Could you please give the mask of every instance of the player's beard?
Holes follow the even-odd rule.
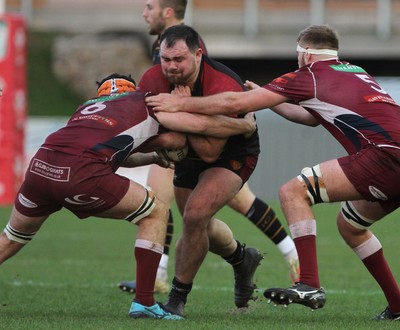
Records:
[[[155,21],[154,19],[154,24],[152,25],[149,24],[149,34],[152,35],[158,35],[162,34],[166,27],[165,19],[163,18],[161,14],[160,14],[158,18]]]
[[[178,74],[174,72],[175,73],[170,73],[169,71],[166,75],[168,80],[171,84],[178,85],[184,85],[186,81],[185,77],[181,74],[183,73]]]
[[[164,71],[164,73],[170,83],[176,85],[180,85],[185,86],[192,85],[189,83],[196,81],[197,73],[196,65],[194,59],[192,60],[190,71],[174,70]]]

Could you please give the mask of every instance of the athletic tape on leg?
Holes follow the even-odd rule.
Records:
[[[299,181],[303,181],[307,187],[307,193],[310,199],[312,205],[320,203],[329,202],[329,199],[322,176],[319,164],[311,168],[307,167],[302,169],[301,174],[297,177]]]
[[[346,201],[341,203],[341,213],[345,221],[349,223],[349,224],[358,229],[368,229],[375,221],[365,217],[360,214],[355,208],[353,203],[349,201]]]
[[[143,218],[147,216],[151,213],[155,206],[155,196],[153,192],[151,195],[152,195],[151,197],[149,192],[151,189],[144,188],[146,193],[145,196],[144,200],[140,207],[135,211],[126,217],[125,219],[133,223],[135,223]]]
[[[29,234],[20,232],[16,230],[8,223],[5,228],[4,231],[6,235],[9,240],[15,241],[22,244],[26,244],[30,242],[36,233],[37,232],[31,233]]]
[[[361,260],[365,259],[366,258],[380,250],[382,246],[380,242],[376,237],[377,236],[373,235],[370,238],[358,246],[353,249],[353,250]]]

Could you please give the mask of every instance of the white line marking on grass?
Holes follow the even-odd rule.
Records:
[[[19,287],[47,287],[51,288],[53,287],[58,288],[67,287],[88,288],[105,288],[117,288],[117,283],[106,283],[100,284],[97,281],[95,286],[93,283],[75,283],[67,282],[69,283],[56,282],[38,282],[31,280],[23,281],[15,280],[9,283],[10,286]],[[382,292],[377,290],[373,291],[347,290],[343,290],[329,289],[331,290],[326,290],[327,294],[336,295],[342,295],[367,296],[371,296],[382,295]],[[233,292],[233,287],[219,286],[209,286],[211,285],[204,286],[194,285],[193,290],[209,291],[213,292],[217,291],[222,292]],[[258,288],[255,292],[261,293],[266,289],[264,288]]]

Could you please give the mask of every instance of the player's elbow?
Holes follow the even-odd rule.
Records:
[[[313,116],[309,116],[304,122],[305,125],[312,127],[316,127],[320,125],[319,121],[314,117]]]
[[[209,135],[210,127],[210,122],[206,120],[203,118],[198,118],[197,122],[192,124],[196,124],[194,133],[202,135]]]
[[[308,126],[316,127],[320,125],[320,123],[318,121],[314,120],[308,124],[310,125]]]

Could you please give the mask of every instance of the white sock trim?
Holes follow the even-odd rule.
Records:
[[[168,266],[169,256],[166,254],[162,254],[161,261],[160,259],[159,267],[165,268],[165,270]]]
[[[168,262],[169,256],[163,253],[158,267],[157,272],[156,278],[159,280],[161,280],[167,282],[168,278]]]
[[[279,250],[285,257],[290,254],[290,258],[293,258],[297,256],[297,253],[295,247],[295,245],[291,237],[288,235],[280,242],[276,245]],[[295,253],[296,251],[295,256],[292,252],[294,251]]]
[[[366,258],[380,250],[382,246],[380,242],[374,234],[370,238],[358,246],[353,249],[353,250],[361,260],[365,259]]]
[[[315,219],[311,219],[307,220],[304,220],[298,221],[288,226],[291,233],[291,235],[293,239],[304,236],[312,235],[316,236],[317,230],[316,224],[316,220]]]
[[[157,253],[162,254],[163,252],[163,246],[157,243],[152,242],[147,240],[140,239],[136,239],[135,246],[136,247],[145,249],[153,251]]]

